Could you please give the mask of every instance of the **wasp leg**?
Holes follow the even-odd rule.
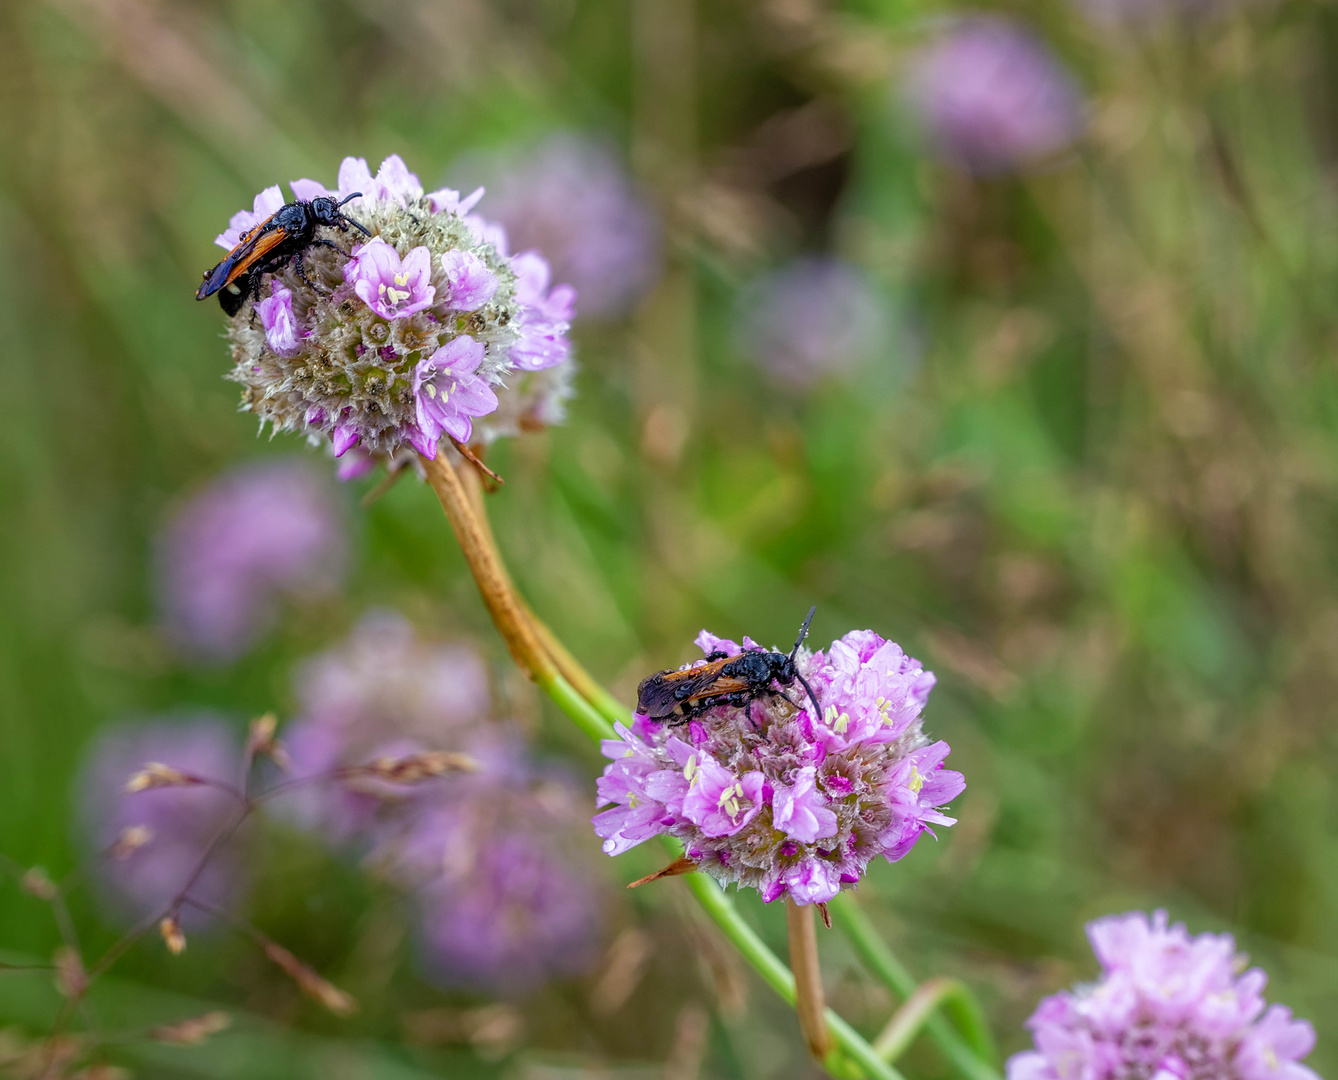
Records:
[[[728,658],[731,654],[724,651],[716,650],[706,655],[703,659],[707,662],[712,662],[714,661]]]
[[[321,246],[330,248],[347,257],[351,255],[334,242],[324,238],[317,238],[312,241],[312,246]]]
[[[302,252],[297,252],[294,256],[294,261],[295,271],[300,280],[315,292],[320,294],[323,290],[308,278],[305,272]]]

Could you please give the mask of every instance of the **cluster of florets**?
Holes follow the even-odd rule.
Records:
[[[872,858],[901,859],[932,824],[952,825],[940,808],[964,790],[962,774],[943,768],[949,745],[928,740],[920,717],[936,678],[897,645],[870,631],[854,631],[834,642],[826,653],[799,650],[795,664],[818,698],[820,712],[804,697],[798,681],[784,693],[766,694],[744,707],[719,704],[677,730],[638,715],[630,729],[618,725],[619,738],[603,742],[604,754],[613,760],[598,783],[598,804],[616,803],[593,819],[606,853],[614,856],[662,832],[680,839],[695,867],[725,881],[758,889],[766,902],[787,895],[799,904],[822,903],[860,880]],[[740,653],[739,645],[703,631],[696,643],[706,652]],[[759,648],[746,637],[742,648]]]
[[[1257,968],[1246,969],[1230,935],[1204,934],[1191,938],[1182,923],[1168,927],[1166,912],[1157,911],[1151,921],[1142,911],[1104,918],[1088,924],[1088,936],[1104,972],[1100,981],[1045,998],[1029,1021],[1037,1049],[1013,1056],[1008,1065],[1008,1080],[1311,1080],[1319,1080],[1312,1070],[1298,1063],[1314,1047],[1315,1035],[1310,1023],[1294,1019],[1286,1006],[1264,1007],[1265,973]]]
[[[335,245],[309,247],[301,269],[291,264],[264,280],[259,301],[247,300],[229,325],[235,365],[229,377],[243,385],[243,407],[277,430],[303,431],[317,441],[329,441],[337,458],[358,449],[340,471],[345,477],[413,451],[432,459],[445,438],[482,441],[560,420],[571,372],[568,332],[576,295],[571,286],[552,286],[548,264],[538,252],[508,253],[504,231],[472,212],[483,190],[463,198],[451,188],[428,193],[399,157],[392,154],[373,177],[363,159],[345,158],[334,190],[306,178],[290,184],[295,199],[362,194],[343,209],[372,235],[322,226],[316,236]],[[257,194],[252,210],[237,213],[216,243],[230,250],[252,226],[276,212],[286,201],[277,185]]]
[[[234,659],[251,647],[277,617],[280,597],[320,598],[336,591],[348,570],[349,543],[343,513],[328,478],[302,461],[271,461],[242,466],[218,477],[179,506],[164,529],[157,544],[155,573],[167,638],[175,649],[197,659],[222,662]]]
[[[971,172],[990,175],[1025,169],[1061,152],[1077,138],[1083,127],[1083,105],[1075,82],[1046,46],[1016,23],[994,16],[977,15],[959,20],[917,56],[911,68],[908,87],[910,102],[926,128],[938,155]]]
[[[854,266],[838,259],[809,257],[794,260],[754,282],[741,296],[737,346],[761,367],[781,380],[797,387],[807,386],[827,374],[849,374],[860,364],[885,352],[889,343],[890,329],[885,297],[880,296],[864,274]]]
[[[440,751],[465,751],[477,770],[408,787],[367,775],[299,788],[286,800],[300,822],[343,848],[367,853],[369,863],[413,895],[424,970],[436,982],[510,993],[530,988],[546,979],[579,971],[594,958],[602,915],[597,879],[580,871],[578,789],[564,777],[533,765],[520,741],[488,718],[493,709],[485,663],[473,646],[426,641],[397,613],[377,612],[363,618],[347,642],[307,662],[296,677],[300,716],[288,727],[285,740],[294,780],[335,775],[352,764]]]
[[[582,317],[611,318],[624,315],[654,282],[659,272],[660,226],[652,207],[628,175],[618,155],[601,140],[568,133],[556,133],[524,153],[508,151],[466,162],[465,167],[478,172],[488,185],[488,215],[503,225],[514,246],[542,250],[562,279],[571,282],[580,293]]]
[[[236,782],[242,759],[242,747],[224,718],[201,712],[119,725],[103,733],[91,748],[75,785],[81,839],[98,851],[97,874],[113,914],[130,923],[162,912],[201,864],[199,874],[190,887],[193,896],[219,907],[235,903],[246,893],[248,878],[244,838],[235,835],[218,847],[211,847],[239,810],[236,797],[224,789]],[[148,763],[159,763],[188,781],[164,786],[126,783]]]
[[[379,758],[403,758],[423,751],[458,750],[465,731],[490,713],[491,699],[486,664],[470,644],[422,640],[408,621],[395,612],[380,609],[363,616],[345,642],[301,664],[294,679],[299,713],[284,732],[292,774],[297,779],[316,777]],[[302,822],[338,843],[366,836],[388,809],[406,797],[429,798],[440,786],[457,782],[457,777],[411,791],[363,776],[349,783],[310,786],[293,794],[287,803]]]
[[[525,992],[553,978],[580,974],[597,958],[604,913],[598,884],[577,831],[584,804],[580,786],[564,773],[534,764],[518,738],[494,727],[471,736],[466,747],[478,770],[454,779],[381,832],[373,861],[383,866],[393,880],[413,891],[424,972],[435,982],[508,994]]]

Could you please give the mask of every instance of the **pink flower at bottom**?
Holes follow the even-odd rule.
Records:
[[[1301,1060],[1315,1046],[1314,1028],[1277,1004],[1265,1010],[1261,991],[1267,977],[1258,969],[1245,970],[1230,935],[1204,934],[1191,938],[1183,924],[1168,925],[1166,913],[1158,910],[1150,920],[1142,911],[1107,917],[1088,924],[1088,936],[1104,971],[1100,980],[1043,999],[1028,1022],[1037,1049],[1012,1056],[1007,1065],[1008,1080],[1072,1080],[1076,1078],[1146,1077],[1150,1080],[1320,1080]]]

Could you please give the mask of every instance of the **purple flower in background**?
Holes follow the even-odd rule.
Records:
[[[424,750],[459,750],[463,731],[487,718],[491,705],[486,665],[473,646],[424,641],[401,615],[379,610],[363,617],[343,644],[304,663],[295,676],[298,715],[284,734],[295,777],[315,776],[341,766],[365,764],[379,756],[403,756]],[[307,826],[321,831],[338,843],[349,839],[374,825],[388,798],[416,798],[436,787],[435,783],[387,791],[383,785],[325,785],[306,788],[290,798],[294,813]],[[456,783],[454,776],[439,783]]]
[[[301,462],[272,460],[227,471],[178,507],[158,540],[155,569],[163,616],[170,639],[190,656],[216,662],[230,661],[245,652],[275,621],[280,596],[319,596],[338,589],[348,565],[348,541],[341,509],[326,479]]]
[[[83,842],[100,853],[114,846],[126,829],[143,828],[142,843],[125,856],[98,859],[98,874],[119,919],[130,923],[162,913],[185,885],[211,843],[237,815],[238,801],[230,793],[205,785],[163,787],[128,793],[126,783],[149,762],[158,762],[195,777],[236,784],[241,762],[241,745],[228,724],[211,714],[189,714],[148,722],[112,727],[101,734],[89,750],[74,789]],[[220,846],[191,888],[191,895],[214,906],[229,907],[243,896],[247,883],[241,842],[236,839]]]
[[[594,961],[603,919],[598,877],[583,856],[579,839],[583,814],[579,789],[567,777],[542,771],[529,762],[519,743],[493,732],[478,736],[468,748],[480,770],[439,786],[432,798],[410,806],[398,830],[386,838],[376,855],[396,880],[416,891],[424,963],[430,978],[442,984],[508,994],[520,994],[554,977],[580,974]]]
[[[848,374],[860,363],[885,353],[889,346],[891,325],[886,299],[879,295],[861,271],[845,262],[828,258],[802,258],[771,273],[750,285],[742,294],[737,347],[765,370],[793,386],[804,387],[826,374]]]
[[[910,101],[922,119],[937,150],[946,159],[974,173],[990,175],[1027,167],[1064,149],[1076,139],[1083,128],[1082,103],[1074,81],[1042,43],[1014,23],[992,16],[976,16],[960,21],[919,55],[913,66],[908,87]]]
[[[364,303],[385,320],[407,317],[432,305],[436,290],[430,281],[432,256],[426,246],[415,247],[401,260],[399,253],[387,243],[377,238],[353,248],[351,259],[343,267],[344,277]]]
[[[379,464],[403,465],[420,454],[434,456],[445,433],[468,430],[468,438],[485,442],[560,421],[571,383],[569,328],[574,313],[575,289],[554,281],[545,258],[534,250],[511,256],[502,228],[475,213],[481,189],[465,197],[448,188],[428,193],[400,157],[391,154],[373,175],[363,158],[345,158],[334,190],[307,178],[291,183],[295,198],[360,196],[348,204],[347,212],[373,235],[367,242],[327,229],[319,238],[334,240],[338,248],[314,246],[304,254],[305,279],[290,265],[271,274],[270,295],[254,303],[246,297],[228,326],[235,364],[228,377],[242,386],[242,407],[276,430],[298,431],[327,444],[336,458],[358,451],[339,471],[347,479]],[[472,389],[451,408],[439,409],[440,380],[422,377],[421,362],[457,343],[483,355],[469,370]],[[219,241],[228,241],[283,204],[278,186],[257,195],[253,211],[240,211]],[[358,240],[350,256],[342,248]]]
[[[597,805],[614,804],[593,818],[607,854],[616,855],[662,832],[680,839],[696,867],[724,881],[758,889],[767,902],[788,895],[800,904],[825,902],[861,878],[872,858],[901,859],[932,824],[954,824],[940,809],[964,790],[962,774],[943,768],[947,743],[932,743],[922,730],[921,714],[935,679],[895,644],[868,630],[848,632],[825,653],[800,649],[795,661],[823,707],[819,716],[805,697],[766,696],[745,707],[718,705],[677,730],[637,714],[631,729],[618,725],[618,739],[605,740],[602,751],[612,761],[597,785]],[[741,646],[703,631],[696,643],[706,652],[740,653]],[[743,648],[757,647],[746,637]]]
[[[443,432],[462,442],[468,441],[472,432],[471,418],[485,415],[497,409],[498,398],[489,385],[474,374],[483,360],[484,347],[467,335],[461,335],[419,362],[414,371],[413,386],[417,401],[417,421],[425,437],[418,450],[428,458],[435,457],[437,442]]]
[[[1314,1028],[1279,1004],[1266,1008],[1262,993],[1267,977],[1258,967],[1247,970],[1231,936],[1204,934],[1191,938],[1183,924],[1168,925],[1165,911],[1156,911],[1150,921],[1142,911],[1107,917],[1088,924],[1087,933],[1103,972],[1100,980],[1043,999],[1028,1023],[1037,1049],[1012,1056],[1008,1063],[1008,1080],[1053,1080],[1123,1078],[1155,1080],[1318,1080],[1317,1074],[1298,1062],[1315,1046]]]
[[[264,331],[267,345],[277,354],[284,357],[291,357],[300,352],[303,334],[292,308],[292,292],[277,281],[272,279],[270,296],[257,302],[256,307]]]
[[[659,272],[659,225],[650,203],[637,191],[616,154],[602,141],[567,134],[552,135],[528,153],[504,155],[477,164],[478,172],[487,178],[489,215],[504,226],[513,250],[538,249],[546,255],[560,279],[572,282],[581,298],[583,312],[603,319],[622,316],[654,282]]]

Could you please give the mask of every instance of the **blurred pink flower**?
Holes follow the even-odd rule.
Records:
[[[349,548],[343,515],[330,483],[304,462],[283,460],[249,464],[223,474],[179,505],[158,539],[155,572],[166,631],[172,644],[190,657],[217,662],[233,661],[255,643],[276,619],[279,597],[325,595],[339,588],[347,569]]]
[[[1168,925],[1165,911],[1156,911],[1150,921],[1142,911],[1107,917],[1088,924],[1087,933],[1103,971],[1100,980],[1043,999],[1029,1021],[1037,1049],[1012,1056],[1008,1063],[1008,1080],[1068,1080],[1075,1077],[1134,1077],[1152,1080],[1319,1080],[1315,1072],[1298,1063],[1315,1045],[1314,1029],[1307,1021],[1293,1020],[1289,1010],[1277,1004],[1266,1010],[1262,992],[1267,976],[1257,968],[1246,970],[1230,935],[1202,934],[1192,939],[1183,924]]]
[[[240,805],[233,796],[215,787],[203,785],[164,787],[129,793],[125,790],[129,778],[150,762],[158,762],[191,775],[230,784],[237,783],[241,759],[241,745],[230,726],[214,714],[198,713],[114,726],[101,733],[89,749],[74,788],[83,842],[94,851],[106,852],[128,828],[147,827],[148,840],[125,857],[97,859],[97,873],[117,918],[128,923],[164,913],[167,905],[186,884],[211,843],[232,821]],[[243,896],[249,884],[241,839],[228,842],[215,852],[189,892],[213,906],[231,906]],[[201,921],[186,910],[188,921]]]
[[[1082,102],[1073,79],[1041,42],[1017,25],[999,17],[978,15],[960,20],[938,40],[923,50],[913,64],[908,85],[909,97],[941,156],[974,173],[993,174],[1027,167],[1059,152],[1075,141],[1083,127]]]

